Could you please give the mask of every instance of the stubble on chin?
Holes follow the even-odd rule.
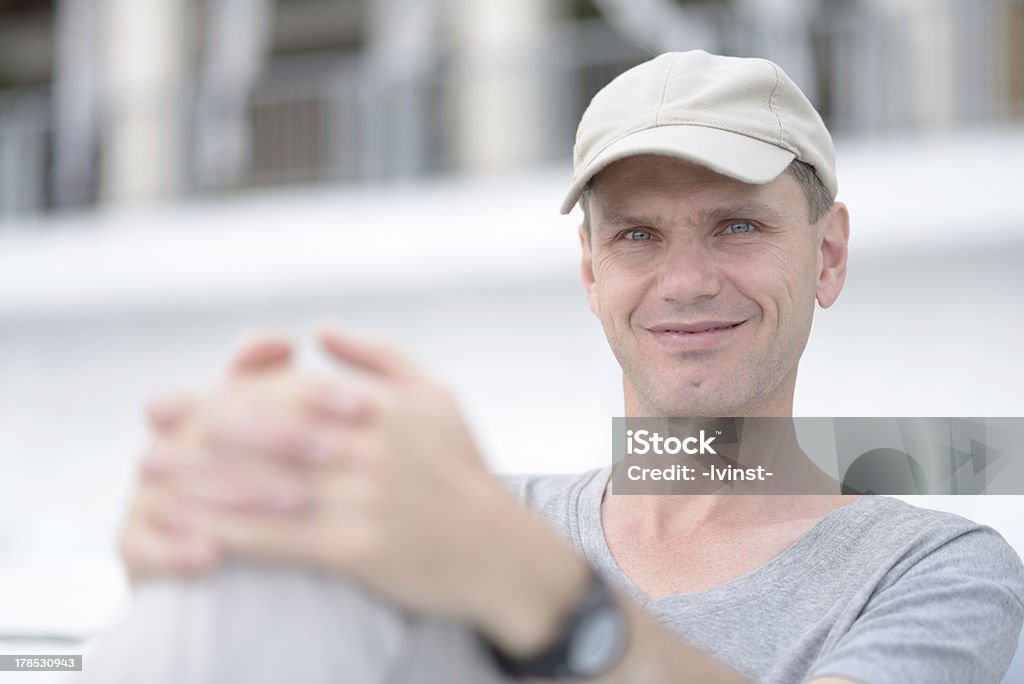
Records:
[[[785,379],[783,364],[777,360],[766,359],[733,371],[726,377],[722,370],[720,377],[708,377],[716,371],[693,375],[665,373],[660,375],[633,368],[624,369],[628,405],[632,404],[633,415],[651,417],[737,417],[764,413],[766,404],[773,391],[780,388]],[[632,392],[632,402],[628,398]]]

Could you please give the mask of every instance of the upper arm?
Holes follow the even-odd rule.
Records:
[[[977,527],[946,542],[919,560],[894,581],[883,587],[871,598],[849,630],[812,669],[810,683],[861,681],[876,684],[914,684],[938,681],[954,681],[965,684],[995,684],[1000,682],[1013,656],[1024,617],[1021,600],[1024,584],[1024,571],[1014,550],[992,529]]]

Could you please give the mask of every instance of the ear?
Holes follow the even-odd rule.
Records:
[[[586,233],[585,227],[581,224],[578,230],[581,246],[582,255],[581,272],[583,284],[587,293],[588,306],[595,316],[599,316],[597,305],[597,300],[595,290],[595,279],[592,266],[592,257],[590,243]]]
[[[836,300],[846,279],[849,235],[849,215],[846,205],[840,202],[834,202],[824,219],[825,224],[820,246],[821,254],[821,265],[816,288],[816,298],[821,308],[829,308]]]

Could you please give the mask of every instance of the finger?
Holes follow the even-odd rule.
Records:
[[[242,344],[230,363],[230,374],[235,375],[242,375],[285,366],[291,360],[292,352],[292,347],[289,341],[282,336],[267,334],[253,337]]]
[[[258,415],[240,416],[211,423],[205,430],[205,447],[214,458],[208,460],[220,463],[232,463],[240,461],[274,462],[306,467],[341,465],[348,451],[346,443],[356,435],[356,429],[344,425],[332,426],[332,430],[305,420],[270,417]]]
[[[144,456],[140,465],[140,484],[137,496],[146,516],[160,528],[170,531],[183,531],[196,525],[190,523],[211,507],[283,513],[299,513],[310,509],[312,497],[304,479],[296,474],[295,469],[262,459],[230,460],[223,458],[194,458],[189,452],[166,445],[154,445]]]
[[[160,498],[153,493],[139,490],[120,535],[120,553],[130,577],[134,582],[145,577],[164,575],[190,575],[210,570],[220,561],[221,549],[215,537],[193,524],[189,524],[179,515],[171,515],[165,501],[159,504]]]
[[[176,392],[156,397],[149,402],[146,408],[147,417],[151,428],[160,432],[164,432],[172,430],[188,417],[193,414],[197,406],[198,402],[194,395],[183,392]]]
[[[336,330],[324,328],[318,335],[321,346],[334,358],[375,375],[395,380],[404,381],[416,379],[419,375],[414,366],[390,347],[382,343],[355,339]]]
[[[336,571],[359,570],[361,561],[379,538],[379,526],[375,520],[373,502],[381,500],[380,487],[370,487],[366,477],[349,477],[342,473],[329,473],[317,481],[318,495],[317,509],[311,515],[300,517],[264,516],[217,510],[210,524],[226,554],[239,558],[308,564]]]
[[[191,576],[212,570],[221,560],[220,546],[215,537],[170,535],[151,528],[135,526],[126,530],[122,538],[121,553],[127,572],[133,583],[148,577],[163,576]]]
[[[190,507],[178,493],[174,482],[167,479],[157,482],[142,478],[138,483],[126,521],[126,529],[134,525],[166,536],[185,536],[202,530],[201,520],[195,507]],[[179,474],[174,481],[182,479]]]
[[[220,510],[287,515],[299,515],[309,512],[313,506],[313,491],[307,482],[276,469],[257,474],[211,470],[209,476],[190,479],[182,485],[179,491],[185,504],[202,510],[204,514]]]
[[[309,520],[283,517],[249,515],[230,511],[220,511],[213,517],[212,528],[227,555],[255,560],[305,563],[311,561],[313,550],[311,540],[313,526]]]
[[[192,451],[166,439],[158,439],[144,451],[139,461],[138,471],[140,482],[147,484],[165,482],[194,466],[199,462]]]
[[[349,423],[357,423],[365,421],[374,415],[375,408],[370,389],[366,387],[359,387],[352,383],[342,384],[335,380],[309,383],[300,389],[299,402],[308,415],[323,422],[333,423],[337,421]]]

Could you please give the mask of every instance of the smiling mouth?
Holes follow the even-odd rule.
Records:
[[[704,354],[726,346],[735,338],[736,332],[746,321],[731,323],[719,321],[709,321],[691,324],[675,323],[668,323],[648,329],[661,348],[673,354],[688,354],[695,353]]]
[[[700,330],[689,330],[665,328],[656,329],[652,332],[661,333],[668,333],[684,335],[698,335],[711,332],[729,330],[737,327],[743,323],[743,321],[737,323],[698,329]]]

